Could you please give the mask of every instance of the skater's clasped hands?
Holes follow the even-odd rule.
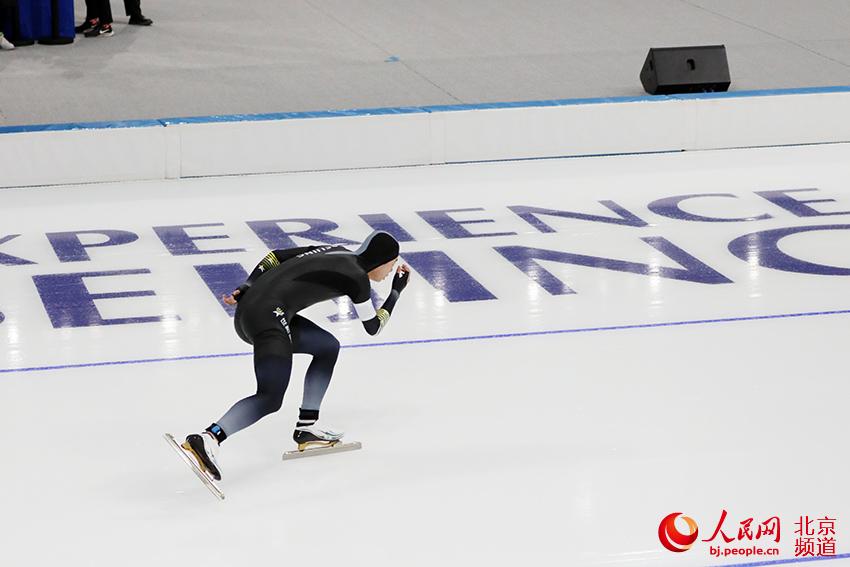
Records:
[[[397,291],[400,293],[404,290],[408,283],[410,275],[410,267],[405,263],[397,269],[394,277],[392,283],[392,289]]]

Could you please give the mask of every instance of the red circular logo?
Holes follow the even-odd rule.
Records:
[[[673,552],[683,552],[689,549],[697,539],[698,535],[698,527],[694,520],[686,516],[682,516],[682,513],[678,512],[667,515],[661,522],[658,531],[659,538],[662,544],[667,549]],[[687,524],[690,532],[686,534],[681,533],[675,525],[675,521],[680,515]]]

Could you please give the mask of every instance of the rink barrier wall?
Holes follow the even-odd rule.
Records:
[[[0,187],[169,179],[191,177],[459,163],[527,159],[850,142],[850,87],[823,87],[817,88],[682,95],[583,99],[245,115],[214,116],[114,122],[0,127]]]

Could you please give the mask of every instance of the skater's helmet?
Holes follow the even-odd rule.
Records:
[[[367,238],[355,253],[362,268],[368,272],[388,262],[395,260],[399,254],[399,244],[393,236],[386,232],[382,231],[375,231],[367,237]]]

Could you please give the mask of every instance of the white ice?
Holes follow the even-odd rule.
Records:
[[[847,347],[850,281],[846,276],[798,273],[760,266],[758,249],[744,262],[726,248],[736,236],[783,227],[849,224],[850,208],[850,145],[630,156],[1,190],[0,236],[21,235],[0,244],[0,253],[35,263],[2,266],[0,349],[0,566],[301,565],[311,566],[698,565],[755,561],[755,557],[712,558],[707,541],[725,509],[724,533],[737,538],[741,521],[782,518],[778,559],[793,559],[798,517],[837,517],[837,554],[850,552]],[[216,501],[165,445],[163,431],[182,435],[206,427],[254,386],[249,348],[235,336],[230,318],[193,268],[197,265],[239,263],[248,271],[268,250],[245,221],[296,218],[327,218],[340,226],[331,233],[358,242],[371,230],[358,214],[387,213],[417,240],[402,244],[402,252],[443,251],[497,299],[453,302],[417,272],[383,334],[370,339],[355,321],[330,322],[337,305],[318,305],[307,314],[337,335],[344,347],[321,417],[364,445],[362,451],[282,463],[281,452],[289,450],[307,360],[298,356],[283,410],[224,442],[221,457],[227,501]],[[674,268],[681,266],[640,238],[662,236],[732,282],[709,284],[547,261],[538,264],[576,293],[553,295],[494,250],[495,246],[523,246]],[[165,315],[163,322],[54,328],[32,276],[133,269],[150,273],[85,279],[89,293],[154,290],[153,296],[95,300],[103,318]],[[797,233],[779,242],[784,253],[820,265],[850,269],[850,230]],[[89,261],[60,262],[46,233],[106,229],[133,231],[139,240],[118,246],[88,247]],[[599,201],[612,200],[649,224],[635,227],[541,215],[554,232],[543,233],[507,208],[522,205],[614,217]],[[700,541],[685,553],[670,553],[659,544],[658,523],[671,512],[681,512],[697,521]],[[242,248],[246,251],[173,256],[151,227],[219,223],[185,230],[193,236],[228,236],[194,241],[200,249]],[[772,217],[735,223],[672,220],[649,211],[647,204],[663,197],[708,193],[731,194],[684,201],[681,208],[707,217]],[[512,232],[502,236],[448,239],[416,212],[443,209],[476,209],[447,213],[455,219],[493,221],[461,225],[472,234]],[[790,195],[826,216],[799,217],[754,192],[805,189]],[[105,236],[81,235],[82,244],[102,242]],[[771,547],[764,537],[744,545]]]

